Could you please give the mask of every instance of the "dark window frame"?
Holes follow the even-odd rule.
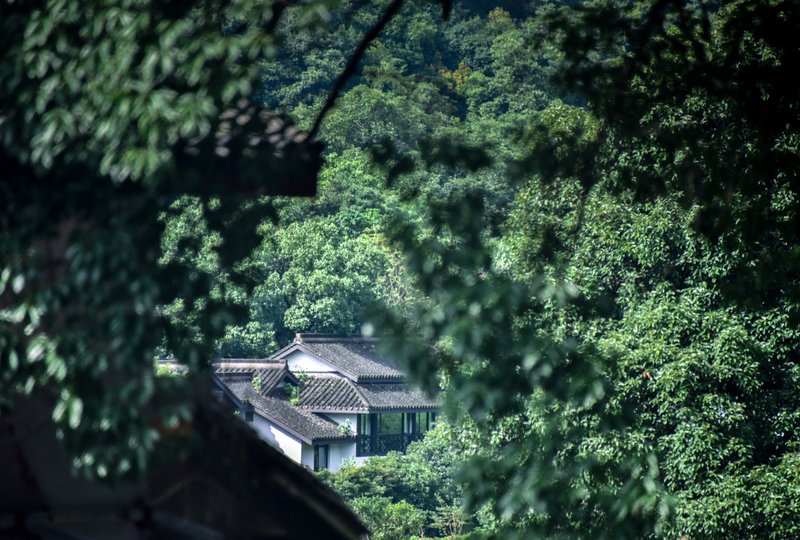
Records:
[[[321,445],[314,445],[314,457],[313,470],[318,471],[322,469],[329,469],[329,461],[330,445],[326,444]],[[320,453],[323,448],[324,450],[324,464],[320,463]]]

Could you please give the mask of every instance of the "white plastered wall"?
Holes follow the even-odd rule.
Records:
[[[355,456],[356,452],[356,443],[351,441],[337,443],[330,443],[329,448],[329,470],[332,472],[338,472],[346,461],[350,460],[357,461]],[[355,433],[357,426],[357,415],[354,413],[326,413],[325,416],[336,423],[337,425],[341,425],[349,421],[352,432]]]
[[[300,463],[305,466],[312,470],[314,465],[314,451],[313,446],[302,443],[302,459]]]
[[[299,440],[261,416],[255,412],[252,425],[261,438],[265,440],[275,447],[279,449],[288,457],[297,463],[301,463],[303,456],[302,452],[304,444]],[[313,451],[312,454],[311,466],[313,466]]]
[[[318,373],[322,372],[327,373],[336,371],[333,367],[317,358],[302,351],[298,350],[286,356],[287,368],[293,372],[303,371],[307,373]]]
[[[356,442],[349,442],[337,443],[331,443],[329,446],[329,470],[334,473],[339,471],[347,460],[355,460]]]

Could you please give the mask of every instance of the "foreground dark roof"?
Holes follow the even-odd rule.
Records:
[[[352,435],[341,432],[335,422],[323,418],[311,412],[294,406],[284,397],[276,397],[282,393],[279,388],[274,389],[269,395],[263,395],[255,391],[251,383],[242,381],[238,382],[224,383],[237,400],[243,403],[248,402],[263,416],[272,422],[308,444],[312,444],[323,441],[352,439]]]
[[[439,408],[439,402],[427,397],[421,392],[403,383],[357,383],[333,374],[325,374],[310,377],[301,383],[298,407],[314,412],[360,412],[364,413],[395,410],[416,411],[432,411]]]
[[[71,473],[72,462],[57,435],[51,416],[50,396],[40,393],[17,401],[9,414],[0,415],[0,508],[8,519],[0,521],[0,538],[74,539],[143,538],[170,540],[177,538],[322,538],[334,540],[364,540],[368,532],[337,494],[313,475],[264,441],[246,423],[232,416],[230,409],[211,398],[210,381],[204,378],[193,385],[192,420],[175,428],[158,427],[161,437],[147,474],[136,482],[94,483]],[[184,393],[177,397],[172,385],[162,385],[157,378],[155,393],[159,404],[184,403]],[[155,409],[148,408],[142,413],[155,417]]]
[[[330,364],[344,375],[357,382],[398,382],[404,380],[404,375],[394,360],[376,352],[377,339],[353,336],[318,334],[297,334],[293,343],[273,355],[272,359],[282,359],[297,350],[302,350],[318,357]]]

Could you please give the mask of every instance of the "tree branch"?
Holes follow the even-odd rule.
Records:
[[[315,119],[313,126],[308,134],[307,140],[313,140],[320,128],[322,122],[329,111],[334,106],[346,83],[355,72],[361,59],[371,43],[378,37],[388,23],[399,11],[403,4],[403,0],[394,0],[386,10],[377,22],[363,37],[358,46],[350,58],[345,68],[338,78],[325,103]]]

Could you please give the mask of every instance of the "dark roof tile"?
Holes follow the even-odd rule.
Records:
[[[301,383],[298,407],[317,412],[356,412],[363,413],[390,410],[435,410],[439,408],[438,401],[428,398],[421,392],[403,383],[369,383],[359,384],[335,375],[314,375]]]
[[[353,437],[342,433],[335,422],[323,418],[313,413],[293,406],[286,400],[274,397],[274,393],[267,396],[257,393],[249,382],[234,382],[225,384],[240,401],[249,401],[257,411],[278,425],[290,431],[311,443],[321,440],[349,439]]]
[[[299,334],[294,342],[301,344],[311,351],[353,377],[357,382],[378,381],[399,381],[405,379],[403,374],[394,360],[376,353],[376,341],[372,339],[342,336],[319,336]]]
[[[266,394],[281,383],[285,378],[288,378],[297,384],[297,378],[287,369],[285,362],[253,362],[251,366],[247,366],[240,361],[236,362],[220,362],[215,365],[215,373],[223,382],[253,382],[262,394]]]
[[[226,382],[233,382],[250,381],[254,370],[249,368],[228,368],[216,367],[214,372],[220,379]]]
[[[257,369],[253,372],[252,381],[253,385],[262,395],[266,395],[284,381],[288,377],[294,381],[295,378],[284,365],[266,368]]]
[[[311,377],[300,384],[299,406],[310,410],[321,411],[356,412],[364,412],[368,410],[368,404],[356,389],[354,383],[347,379],[336,375],[320,375]]]
[[[356,385],[360,393],[368,404],[370,411],[395,410],[409,410],[413,411],[424,410],[434,411],[441,406],[437,400],[426,397],[421,391],[411,388],[405,384],[397,384],[377,383],[375,384],[360,384]]]

